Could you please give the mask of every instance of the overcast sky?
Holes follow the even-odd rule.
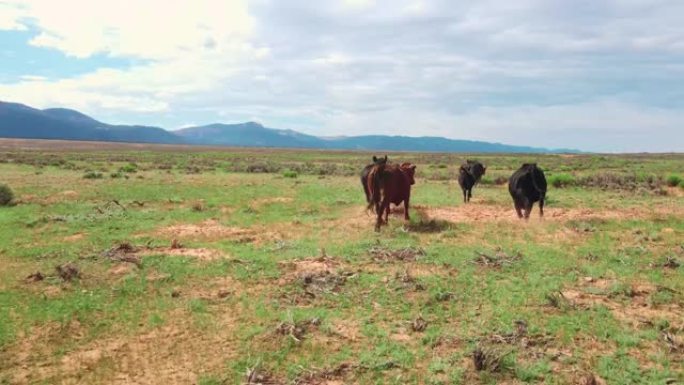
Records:
[[[157,125],[170,129],[216,122],[258,121],[269,127],[293,129],[317,135],[395,134],[481,140],[533,146],[576,148],[591,151],[684,151],[684,0],[481,0],[471,1],[363,0],[237,0],[233,1],[105,0],[0,0],[0,100],[19,102],[42,108],[61,106],[77,109],[105,122]]]

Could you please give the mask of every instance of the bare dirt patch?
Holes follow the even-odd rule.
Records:
[[[684,197],[684,189],[680,187],[666,187],[665,190],[666,191],[668,196],[680,197]]]
[[[292,260],[279,262],[279,266],[287,271],[302,275],[303,274],[313,274],[327,271],[331,271],[341,267],[342,263],[334,258],[325,256],[315,258]]]
[[[391,249],[381,246],[373,246],[368,251],[375,261],[382,262],[404,261],[402,262],[416,261],[417,259],[426,255],[425,250],[421,248],[410,247],[399,249]]]
[[[153,255],[161,255],[183,257],[187,257],[204,261],[212,261],[227,258],[226,254],[218,250],[203,248],[186,248],[174,239],[170,247],[165,247],[135,246],[125,242],[115,246],[101,254],[114,261],[127,262],[132,263],[141,267],[141,257]]]
[[[257,239],[257,235],[254,230],[236,227],[231,227],[222,225],[216,220],[211,219],[197,224],[181,224],[169,226],[161,229],[156,232],[157,235],[174,238],[187,238],[208,240],[231,239],[241,242],[252,242]]]
[[[85,238],[86,234],[84,233],[77,233],[63,238],[62,240],[65,242],[74,242],[79,241]]]
[[[230,277],[226,276],[212,279],[196,284],[187,285],[173,291],[177,293],[176,297],[183,297],[201,299],[209,301],[216,301],[225,299],[249,290],[251,289]]]
[[[204,261],[213,261],[227,258],[226,254],[218,250],[203,248],[183,248],[161,247],[156,248],[144,249],[137,254],[142,256],[155,255],[161,255],[183,257],[187,257]]]
[[[565,289],[561,291],[562,296],[572,305],[587,308],[597,306],[603,306],[610,310],[614,317],[624,323],[636,328],[655,325],[659,320],[667,320],[672,327],[679,328],[684,328],[684,309],[678,301],[664,304],[653,304],[650,297],[658,292],[672,290],[645,283],[634,283],[619,291],[614,288],[617,282],[613,280],[584,278],[579,287]]]
[[[281,203],[289,203],[293,202],[293,198],[289,197],[270,197],[266,198],[255,199],[251,202],[249,206],[253,209],[258,209],[264,206],[272,204]]]
[[[433,219],[456,223],[461,222],[520,222],[513,207],[483,204],[479,205],[471,204],[452,207],[432,207],[422,206],[417,208],[425,220]],[[583,208],[562,208],[546,207],[543,221],[558,221],[604,219],[619,219],[646,218],[663,215],[684,214],[681,209],[674,207],[644,208],[628,208],[611,210]],[[531,220],[538,220],[538,209],[536,205],[531,216]]]
[[[331,333],[344,339],[352,342],[357,341],[362,337],[362,335],[358,325],[354,322],[350,320],[336,320],[332,325],[331,329]]]
[[[294,285],[302,289],[303,293],[294,292],[284,295],[297,303],[307,303],[316,298],[321,294],[330,293],[339,293],[347,282],[348,279],[356,275],[354,272],[344,268],[345,265],[340,261],[334,258],[325,255],[315,258],[280,262],[280,265],[284,272],[283,276],[279,279],[279,285]]]
[[[12,383],[21,384],[40,382],[70,384],[95,382],[105,376],[111,384],[197,383],[200,374],[219,370],[225,361],[234,357],[234,342],[233,338],[234,322],[225,324],[214,334],[196,330],[183,314],[171,319],[171,324],[154,330],[128,337],[109,338],[90,342],[66,354],[61,358],[51,354],[36,354],[40,352],[47,353],[44,340],[26,339],[23,347],[9,347],[10,363],[8,373]],[[70,332],[70,337],[81,338],[84,336]],[[13,351],[21,354],[12,354]]]

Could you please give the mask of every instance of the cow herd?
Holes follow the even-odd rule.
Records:
[[[361,174],[361,181],[368,205],[368,210],[375,213],[377,217],[375,228],[378,232],[382,224],[387,224],[390,210],[390,204],[399,205],[403,203],[405,220],[409,220],[409,206],[411,187],[415,182],[415,175],[416,165],[409,163],[396,164],[388,162],[387,156],[380,158],[373,156],[373,162],[365,167]],[[535,202],[539,202],[540,216],[543,216],[543,209],[547,187],[546,179],[543,171],[534,163],[525,163],[511,175],[508,181],[508,187],[518,217],[528,219]],[[472,196],[472,189],[486,172],[486,167],[478,161],[468,160],[459,167],[458,182],[462,190],[464,203],[468,203]]]

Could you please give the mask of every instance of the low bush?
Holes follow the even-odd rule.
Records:
[[[288,178],[297,178],[298,175],[296,171],[288,170],[287,170],[283,172],[283,177]]]
[[[0,184],[0,206],[6,206],[10,205],[14,198],[14,194],[10,187],[4,184]]]
[[[551,175],[549,178],[549,183],[553,186],[557,188],[561,188],[577,184],[575,178],[573,175],[565,173],[561,173],[559,174]]]
[[[667,185],[671,187],[675,187],[681,185],[684,180],[680,175],[672,174],[667,177],[666,180]]]
[[[103,174],[99,172],[91,171],[87,171],[83,176],[84,179],[99,179],[103,178]]]

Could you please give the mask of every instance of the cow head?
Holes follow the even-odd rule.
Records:
[[[403,163],[400,167],[408,177],[411,185],[415,185],[415,173],[416,165],[406,162],[408,163]]]
[[[388,158],[386,154],[384,158],[378,158],[375,156],[372,157],[373,163],[376,164],[386,164],[388,160]]]

